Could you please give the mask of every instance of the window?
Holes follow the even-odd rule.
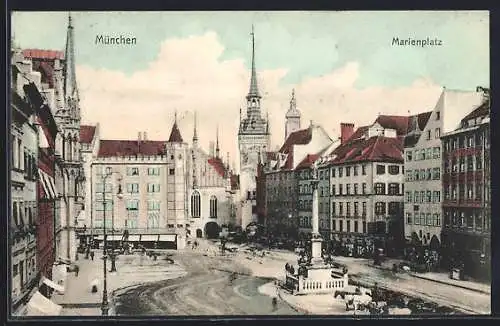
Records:
[[[426,180],[431,180],[432,176],[431,168],[427,168],[426,173]]]
[[[339,184],[339,195],[342,195],[343,193],[343,185],[341,184]]]
[[[340,217],[344,216],[343,213],[343,203],[341,202],[339,202],[339,216],[342,216]]]
[[[476,170],[482,170],[482,159],[480,155],[476,156]]]
[[[436,128],[435,131],[435,138],[438,139],[440,138],[440,128]]]
[[[399,184],[397,183],[389,183],[389,187],[388,192],[389,195],[399,195]]]
[[[135,167],[127,167],[127,176],[138,176],[139,174],[139,168]]]
[[[366,183],[362,183],[362,194],[366,194],[366,191],[367,187]]]
[[[420,201],[419,191],[415,191],[414,194],[414,203],[419,203]]]
[[[474,167],[473,168],[474,160],[472,156],[467,156],[466,159],[467,171],[473,171]]]
[[[440,111],[436,111],[435,114],[435,118],[436,120],[440,120]]]
[[[169,175],[175,175],[175,170],[176,169],[173,168],[169,169]]]
[[[336,195],[336,190],[335,185],[332,185],[332,187],[331,192],[333,196]]]
[[[408,161],[412,161],[412,151],[410,150],[408,150],[406,154],[406,160]]]
[[[427,130],[427,138],[425,139],[430,140],[431,138],[431,130]]]
[[[344,168],[340,167],[338,169],[338,176],[341,177],[343,176],[343,169]]]
[[[362,166],[362,175],[366,175],[366,165],[362,165],[361,168]]]
[[[345,168],[346,172],[346,177],[349,177],[350,175],[351,167],[347,167]]]
[[[366,217],[367,211],[367,204],[366,202],[362,202],[362,216],[365,217]]]
[[[389,174],[394,175],[400,174],[399,173],[399,166],[395,165],[390,165],[388,168]]]
[[[400,203],[398,202],[389,202],[388,205],[388,213],[391,215],[397,215],[399,213]]]
[[[425,191],[420,191],[420,203],[424,203],[425,199]]]
[[[386,212],[386,203],[384,202],[376,202],[375,205],[375,214],[378,215],[384,215]]]
[[[407,203],[411,203],[412,201],[412,193],[410,192],[406,192],[405,200]]]
[[[481,184],[476,184],[476,189],[475,198],[476,200],[480,200],[482,199],[482,195],[483,191],[482,192],[483,185]],[[486,192],[485,193],[486,195]]]
[[[346,217],[350,217],[351,216],[350,212],[351,214],[351,206],[350,204],[352,203],[348,202],[346,204]]]
[[[139,208],[139,201],[137,200],[128,200],[126,204],[126,209],[129,210],[138,210]]]
[[[420,160],[425,160],[426,158],[426,153],[425,149],[421,149],[423,150],[420,150]]]
[[[217,218],[217,200],[216,196],[211,196],[210,201],[210,217],[213,218]]]
[[[331,214],[332,216],[336,216],[336,206],[335,202],[332,202],[332,210]]]
[[[441,217],[439,213],[435,213],[437,214],[434,214],[434,226],[441,226]]]
[[[353,175],[356,176],[358,175],[358,166],[354,166],[353,169]]]
[[[376,165],[376,174],[379,175],[385,174],[385,166],[383,165]]]
[[[413,175],[414,173],[414,177],[413,179],[414,181],[418,181],[420,180],[419,175],[419,170],[414,170]]]
[[[324,172],[322,170],[321,172],[320,170],[319,175],[320,180],[323,180],[324,176]]]
[[[343,222],[341,219],[339,222],[339,231],[342,232],[343,232]]]
[[[414,220],[414,224],[416,225],[420,225],[420,222],[419,213],[415,213]]]
[[[139,184],[135,183],[127,183],[127,192],[130,193],[138,193],[139,191]]]
[[[157,212],[149,212],[148,215],[147,228],[159,228],[159,217]]]
[[[441,151],[440,147],[434,147],[433,150],[433,156],[432,154],[433,159],[439,159],[440,157],[440,151]]]
[[[160,175],[160,168],[156,167],[157,168],[148,168],[148,175]]]
[[[156,201],[150,200],[148,202],[148,211],[159,211],[160,209],[160,201]]]
[[[358,193],[358,184],[356,184],[358,183],[354,184],[354,195],[357,195]]]
[[[459,166],[460,172],[465,172],[465,159],[464,157],[460,157],[459,160]]]
[[[331,174],[332,178],[335,178],[336,176],[336,169],[334,168],[331,169]]]
[[[473,197],[473,185],[471,184],[467,184],[467,199],[472,199]]]
[[[431,213],[427,213],[426,216],[426,224],[427,226],[431,226],[432,224],[432,217]]]
[[[350,195],[350,187],[351,185],[350,184],[346,184],[346,194],[349,195]]]
[[[359,204],[358,202],[354,202],[354,216],[357,217],[359,216]]]
[[[438,166],[437,168],[433,168],[432,177],[433,180],[439,180],[440,178],[440,169]]]
[[[407,212],[406,215],[406,223],[411,225],[412,223],[412,214]]]
[[[148,193],[156,193],[160,192],[160,184],[150,183],[148,183],[147,188]]]
[[[433,158],[433,148],[427,148],[426,151],[426,158],[429,159]]]
[[[419,179],[421,180],[425,180],[426,178],[426,173],[425,169],[420,169],[419,174]]]
[[[375,194],[379,194],[380,195],[385,194],[386,191],[385,187],[386,187],[385,183],[375,183],[374,188]]]
[[[432,192],[428,190],[427,192],[426,190],[426,202],[429,203],[431,202],[432,198]]]
[[[113,201],[105,201],[101,202],[97,202],[95,203],[96,209],[96,211],[104,211],[104,208],[106,208],[106,211],[112,211],[113,207]]]
[[[199,218],[200,216],[200,195],[198,191],[195,191],[191,196],[191,216],[195,218]]]
[[[433,191],[433,203],[439,203],[440,201],[440,191]]]
[[[411,170],[406,170],[406,174],[405,181],[412,181],[413,171]]]

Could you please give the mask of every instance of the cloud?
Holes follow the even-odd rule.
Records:
[[[249,85],[250,71],[245,67],[244,59],[221,60],[224,47],[214,32],[208,32],[203,35],[169,39],[162,43],[158,57],[144,70],[128,75],[121,72],[82,66],[77,66],[77,76],[81,94],[82,123],[92,124],[99,122],[101,126],[101,137],[105,139],[135,139],[138,131],[146,131],[150,140],[168,139],[175,113],[178,112],[179,127],[185,141],[191,141],[193,130],[193,111],[198,113],[198,133],[201,144],[207,151],[209,142],[215,140],[216,126],[219,125],[221,149],[223,153],[230,152],[231,160],[238,164],[237,135],[240,108],[244,108]],[[287,67],[271,70],[258,71],[259,86],[263,96],[262,103],[263,114],[269,113],[273,148],[281,145],[284,137],[284,116],[288,107],[291,90],[295,87],[298,106],[302,113],[302,126],[306,128],[311,120],[323,125],[333,138],[338,137],[339,122],[353,122],[358,126],[372,122],[378,113],[406,115],[408,111],[415,113],[431,109],[434,105],[441,89],[430,79],[417,79],[411,86],[396,88],[373,87],[357,89],[354,85],[364,71],[358,62],[348,62],[343,66],[320,77],[306,78],[298,85],[283,85],[283,80],[288,71]]]

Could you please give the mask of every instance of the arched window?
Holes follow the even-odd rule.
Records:
[[[212,218],[217,218],[217,200],[216,196],[211,196],[210,199],[210,215],[208,215]]]
[[[199,192],[195,191],[191,196],[191,216],[194,217],[200,217],[200,196]]]

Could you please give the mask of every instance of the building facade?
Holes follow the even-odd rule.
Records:
[[[442,234],[444,262],[447,267],[463,264],[465,273],[476,278],[491,279],[491,187],[490,124],[490,110],[489,93],[487,90],[486,97],[481,105],[465,116],[456,130],[447,133],[442,136],[443,147],[442,158],[443,181],[442,190],[444,195],[442,206],[444,220]]]
[[[27,95],[26,90],[27,86],[36,88],[36,84],[40,85],[40,74],[32,70],[31,62],[26,60],[19,49],[13,46],[11,69],[11,105],[12,119],[10,128],[11,144],[10,161],[11,183],[11,216],[9,233],[11,273],[11,291],[12,307],[14,315],[29,299],[31,294],[38,287],[39,275],[37,265],[37,243],[38,201],[37,191],[38,169],[38,128],[36,122],[36,107]]]
[[[444,89],[441,94],[433,110],[413,116],[410,122],[410,130],[405,138],[405,222],[404,231],[406,240],[413,246],[422,246],[430,249],[437,254],[441,246],[441,233],[443,225],[441,206],[443,200],[442,185],[442,157],[441,135],[456,128],[462,117],[480,103],[481,97],[478,92],[465,92],[448,90]]]

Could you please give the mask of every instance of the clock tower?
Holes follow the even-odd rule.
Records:
[[[250,87],[248,95],[246,97],[246,115],[244,117],[240,108],[240,122],[238,135],[238,139],[240,158],[240,174],[241,208],[242,227],[244,228],[251,222],[257,222],[256,197],[256,185],[257,169],[261,153],[268,151],[270,144],[270,131],[268,119],[263,118],[261,112],[261,96],[259,92],[255,64],[255,40],[253,26],[252,24],[252,57]]]

